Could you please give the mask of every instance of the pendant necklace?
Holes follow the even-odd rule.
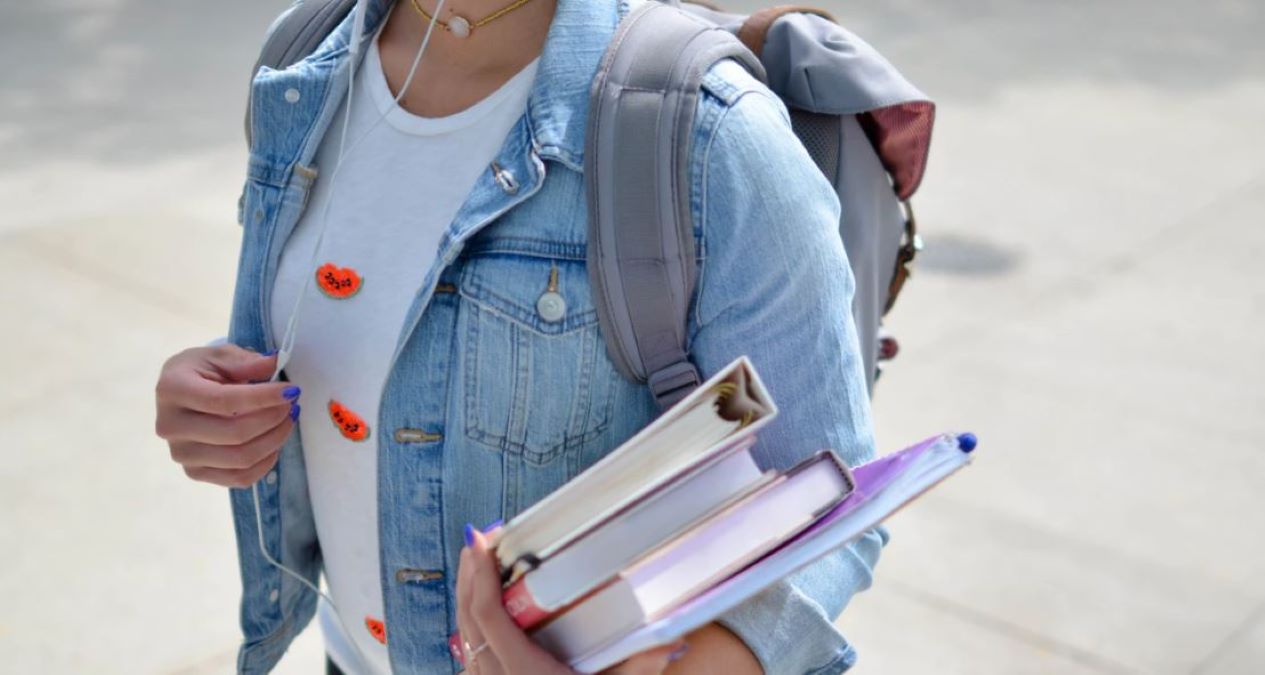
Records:
[[[429,22],[433,21],[440,27],[459,38],[464,38],[470,35],[475,28],[481,27],[526,5],[531,0],[517,0],[476,21],[472,21],[460,15],[453,15],[449,20],[441,20],[434,17],[424,10],[417,0],[410,0],[413,8],[425,21]]]

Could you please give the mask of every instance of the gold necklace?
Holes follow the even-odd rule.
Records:
[[[469,36],[474,29],[485,25],[528,4],[532,0],[517,0],[479,20],[473,22],[459,15],[455,15],[448,21],[437,19],[424,10],[417,0],[410,0],[413,8],[427,23],[432,21],[455,36],[461,38]]]

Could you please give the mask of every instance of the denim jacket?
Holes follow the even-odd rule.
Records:
[[[568,481],[652,420],[657,411],[646,386],[622,379],[605,353],[586,272],[586,212],[582,168],[589,85],[600,58],[626,6],[614,0],[559,0],[525,113],[508,135],[494,163],[478,180],[448,228],[402,326],[377,419],[380,573],[390,660],[398,673],[456,672],[445,641],[456,628],[454,590],[463,526],[511,517]],[[690,204],[696,229],[699,274],[688,323],[689,352],[705,378],[741,354],[748,354],[783,412],[762,435],[757,458],[767,467],[783,468],[821,448],[834,448],[851,465],[872,457],[873,441],[868,399],[850,307],[853,283],[837,229],[840,205],[834,192],[793,136],[782,102],[735,63],[714,66],[704,81],[693,137]],[[268,309],[280,254],[323,170],[312,162],[347,88],[350,21],[345,21],[309,57],[284,70],[261,69],[253,79],[252,144],[240,212],[243,234],[230,331],[232,343],[261,351],[275,348],[282,327],[271,325]],[[721,617],[720,622],[744,640],[769,673],[835,673],[849,668],[856,654],[832,623],[855,592],[868,586],[885,535],[878,529]],[[240,673],[266,673],[313,616],[317,596],[263,559],[250,490],[231,490],[242,580]],[[306,481],[301,441],[296,432],[286,443],[275,468],[259,483],[263,542],[273,557],[316,582],[322,565]],[[536,306],[555,266],[566,309],[563,318],[542,319]],[[390,0],[375,0],[366,15],[370,29],[384,19]]]

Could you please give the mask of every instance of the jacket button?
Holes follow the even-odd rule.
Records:
[[[518,191],[519,186],[512,172],[502,167],[494,161],[491,166],[495,180],[505,193],[512,195]]]
[[[433,570],[426,570],[410,568],[401,568],[396,571],[395,577],[397,582],[402,584],[438,580],[443,578],[443,571]]]
[[[268,598],[270,603],[276,603],[279,599],[279,590],[273,589],[269,594]]]
[[[563,319],[567,310],[566,302],[562,295],[554,291],[545,291],[538,299],[536,306],[538,314],[542,320],[551,323],[555,323]]]
[[[277,472],[274,470],[268,473],[265,478],[265,482],[269,485],[274,485],[277,481]]]
[[[292,104],[297,103],[301,97],[300,91],[295,88],[289,88],[284,93],[284,98],[287,102]]]
[[[443,438],[442,434],[428,432],[422,429],[404,428],[398,428],[393,434],[395,442],[403,444],[439,442]]]

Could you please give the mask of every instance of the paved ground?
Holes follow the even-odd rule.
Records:
[[[860,596],[841,621],[862,652],[861,673],[1193,673],[1227,675],[1265,672],[1265,443],[1265,340],[1265,156],[1265,10],[1254,0],[1073,2],[888,0],[882,3],[824,2],[940,100],[941,112],[930,176],[918,204],[930,248],[892,322],[906,349],[881,385],[876,405],[881,442],[888,450],[942,428],[973,428],[983,439],[977,465],[898,519],[874,589]],[[6,441],[0,472],[0,598],[0,651],[10,672],[211,673],[229,671],[235,646],[236,574],[225,494],[184,480],[151,432],[152,380],[165,355],[224,332],[238,233],[232,214],[243,162],[239,117],[252,50],[279,1],[50,0],[0,5],[0,174],[0,261],[11,291],[1,294],[0,431]],[[317,673],[320,640],[309,631],[286,659],[284,673]]]

